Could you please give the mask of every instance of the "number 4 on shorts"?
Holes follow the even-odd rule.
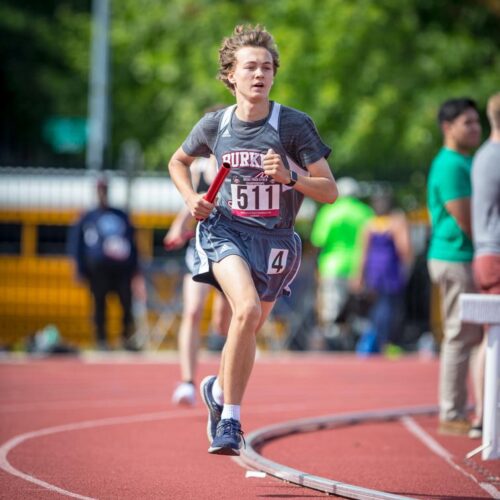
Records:
[[[285,270],[287,261],[288,253],[288,249],[281,249],[273,248],[270,252],[269,257],[267,274],[281,274]]]

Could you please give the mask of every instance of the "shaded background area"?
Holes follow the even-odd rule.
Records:
[[[441,140],[435,118],[438,106],[445,98],[468,95],[476,99],[483,110],[488,96],[497,90],[500,67],[500,5],[494,0],[408,0],[404,2],[361,0],[315,0],[306,4],[298,0],[283,0],[272,5],[263,0],[178,1],[166,4],[159,0],[147,0],[141,5],[131,0],[110,3],[110,140],[106,153],[106,168],[117,168],[125,141],[136,140],[144,154],[144,169],[164,171],[166,162],[206,107],[218,102],[230,103],[233,97],[216,79],[218,46],[237,23],[262,23],[276,36],[282,63],[271,97],[288,105],[308,112],[314,119],[324,140],[334,148],[332,163],[336,176],[350,175],[362,180],[385,180],[403,184],[397,188],[414,204],[422,199],[426,169]],[[5,0],[0,7],[0,91],[4,109],[0,121],[0,165],[83,167],[85,163],[82,130],[87,114],[89,72],[91,0],[28,1],[21,3]],[[62,145],[56,134],[73,136]]]

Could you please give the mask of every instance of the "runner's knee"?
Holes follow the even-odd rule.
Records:
[[[235,305],[235,310],[233,316],[234,320],[238,322],[241,326],[245,328],[256,329],[259,323],[262,312],[260,303],[256,301],[252,300],[247,300]]]

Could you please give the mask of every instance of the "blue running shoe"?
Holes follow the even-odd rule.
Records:
[[[210,375],[203,379],[200,385],[200,391],[202,399],[208,409],[207,436],[210,444],[215,437],[218,423],[221,419],[221,415],[223,407],[216,402],[212,394],[212,388],[217,376]]]
[[[229,455],[236,456],[240,455],[240,449],[242,445],[243,437],[243,432],[239,421],[230,418],[228,419],[222,419],[217,426],[216,435],[208,451],[209,453],[223,455]]]

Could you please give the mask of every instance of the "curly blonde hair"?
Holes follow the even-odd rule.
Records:
[[[276,74],[280,64],[277,46],[272,36],[263,26],[259,25],[254,26],[248,25],[237,25],[234,30],[232,36],[224,38],[221,46],[219,50],[219,64],[218,79],[222,81],[231,91],[234,95],[234,85],[228,79],[228,75],[234,68],[236,60],[236,52],[243,47],[254,47],[267,49],[272,56],[273,62],[274,76]]]

